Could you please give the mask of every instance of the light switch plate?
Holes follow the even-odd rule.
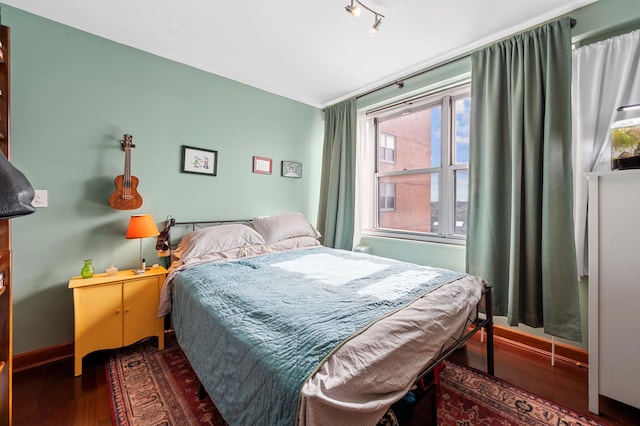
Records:
[[[35,190],[35,196],[32,202],[33,207],[47,207],[48,205],[48,191],[46,190]]]

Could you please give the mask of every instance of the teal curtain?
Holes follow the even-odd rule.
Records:
[[[533,327],[543,327],[546,333],[575,341],[581,341],[581,329],[572,208],[571,117],[571,43],[569,17],[542,26],[472,54],[471,144],[470,149],[467,249],[467,272],[484,278],[494,287],[493,308],[496,315],[506,316],[510,325],[526,324]]]
[[[352,98],[325,109],[324,143],[322,164],[321,187],[318,220],[318,228],[323,236],[325,246],[350,250],[353,248],[355,202],[356,119],[356,99]]]

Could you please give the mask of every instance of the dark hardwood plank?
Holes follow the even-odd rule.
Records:
[[[13,415],[14,425],[19,426],[41,425],[62,426],[94,426],[111,425],[110,403],[104,365],[109,351],[99,351],[85,356],[83,364],[83,374],[76,378],[73,374],[73,358],[68,358],[48,364],[20,371],[14,374],[13,390],[14,394]]]

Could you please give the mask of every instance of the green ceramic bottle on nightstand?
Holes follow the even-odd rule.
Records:
[[[94,273],[94,269],[92,263],[92,259],[86,259],[88,260],[84,260],[84,265],[81,270],[81,274],[82,278],[89,278],[93,277]]]

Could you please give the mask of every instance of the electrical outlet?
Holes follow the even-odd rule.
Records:
[[[46,190],[35,190],[35,196],[32,202],[33,207],[47,207],[48,205],[48,191]]]

